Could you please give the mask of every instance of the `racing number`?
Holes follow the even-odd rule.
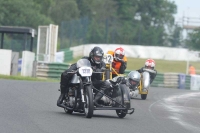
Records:
[[[90,73],[90,69],[82,69],[83,73],[85,74]]]
[[[108,55],[107,57],[108,63],[111,63],[111,55]]]
[[[105,63],[107,64],[111,64],[113,60],[113,59],[112,55],[108,54],[106,54],[103,58]]]

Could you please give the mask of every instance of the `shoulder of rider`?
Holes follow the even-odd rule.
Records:
[[[109,54],[114,55],[114,51],[110,50],[106,53]]]
[[[88,56],[84,56],[80,59],[88,59],[89,61],[89,57]]]
[[[127,62],[127,57],[125,55],[123,58],[124,62]]]
[[[135,71],[139,71],[137,72],[142,73],[144,71],[144,67],[141,68]]]
[[[155,74],[157,74],[157,70],[155,69],[154,68]]]
[[[101,63],[101,68],[105,68],[106,66],[105,62],[104,61],[101,61],[100,65]]]
[[[121,63],[124,64],[126,62],[122,59],[118,61]]]

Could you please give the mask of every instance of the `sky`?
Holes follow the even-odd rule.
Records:
[[[200,0],[171,0],[169,1],[174,1],[177,6],[177,14],[173,15],[175,16],[175,19],[177,22],[183,19],[183,16],[188,17],[190,18],[191,24],[198,25],[200,25]],[[195,19],[192,19],[193,18]]]

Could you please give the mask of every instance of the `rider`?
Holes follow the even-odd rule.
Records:
[[[145,66],[140,69],[136,70],[140,73],[144,72],[145,69],[149,69],[154,71],[148,73],[150,73],[150,85],[152,83],[155,78],[157,74],[157,70],[156,72],[155,67],[156,64],[154,60],[152,59],[147,59],[145,62]]]
[[[127,67],[127,59],[125,55],[125,52],[123,48],[119,47],[120,48],[116,48],[115,51],[108,51],[107,54],[111,54],[114,58],[113,62],[112,63],[112,68],[114,68],[114,70],[116,71],[115,73],[113,70],[112,74],[112,78],[116,77],[117,76],[116,72],[117,72],[119,74],[124,74],[125,70]]]
[[[57,101],[57,106],[65,108],[65,105],[62,104],[64,99],[65,94],[68,93],[69,89],[70,78],[71,79],[73,75],[73,74],[69,73],[71,74],[67,73],[77,69],[76,64],[77,63],[73,63],[66,71],[64,71],[61,75],[60,87],[61,93]],[[94,47],[89,54],[89,57],[83,57],[84,59],[88,59],[90,61],[92,68],[94,72],[102,72],[105,68],[105,63],[102,61],[104,53],[102,49],[99,47]],[[103,94],[107,87],[108,89],[110,84],[109,85],[106,81],[102,81],[102,74],[100,73],[93,73],[91,78],[93,86],[99,90],[99,91],[96,95],[94,100],[94,104],[97,106],[102,106],[98,104],[98,100],[102,98],[103,96]]]
[[[129,93],[132,98],[134,95],[137,95],[137,92],[135,92],[137,88],[137,87],[139,84],[141,78],[141,74],[137,71],[132,71],[125,77],[121,76],[117,76],[111,80],[114,82],[119,83],[119,82],[123,84],[127,84],[125,85],[130,89],[129,91],[131,92]]]
[[[135,89],[139,84],[141,77],[140,73],[137,71],[131,71],[126,77],[122,76],[117,76],[112,79],[112,81],[119,83],[120,81],[122,84],[126,84],[130,89]]]

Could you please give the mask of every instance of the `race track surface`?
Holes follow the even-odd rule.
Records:
[[[0,132],[3,133],[200,133],[200,91],[183,90],[168,88],[150,88],[149,93],[146,100],[141,100],[140,96],[131,100],[131,105],[135,108],[135,112],[131,115],[128,115],[122,119],[118,118],[115,111],[95,111],[94,116],[90,119],[85,118],[84,114],[76,113],[71,114],[66,114],[63,109],[56,106],[56,103],[60,92],[58,91],[59,83],[41,82],[29,81],[7,80],[0,79]]]

